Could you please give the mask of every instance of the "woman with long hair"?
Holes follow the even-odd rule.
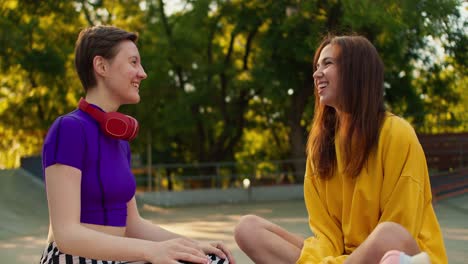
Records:
[[[448,263],[440,227],[433,208],[430,182],[424,153],[413,128],[403,119],[387,111],[384,104],[384,66],[375,47],[363,36],[328,36],[320,44],[314,56],[315,112],[306,148],[307,156],[304,186],[304,197],[309,217],[309,225],[314,235],[305,239],[287,231],[277,225],[257,216],[251,215],[244,216],[236,227],[235,238],[240,248],[256,263],[431,263]]]

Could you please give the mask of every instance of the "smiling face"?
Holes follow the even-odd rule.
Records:
[[[106,62],[108,69],[107,73],[104,79],[104,85],[108,90],[108,94],[113,96],[120,104],[132,104],[140,102],[139,89],[141,81],[147,77],[147,76],[141,64],[141,61],[138,49],[134,42],[127,40],[120,43],[117,48],[118,51],[115,57],[110,60],[106,60]]]
[[[319,98],[320,103],[334,108],[338,110],[338,101],[340,82],[340,78],[338,64],[338,60],[339,50],[338,46],[334,45],[328,44],[322,50],[315,66],[315,71],[313,75],[315,87],[317,90],[317,94]]]

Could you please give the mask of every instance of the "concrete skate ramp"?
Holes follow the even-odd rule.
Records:
[[[24,170],[20,169],[14,170],[0,170],[0,258],[2,263],[32,263],[37,262],[46,238],[48,225],[48,216],[47,203],[45,189],[41,181]]]

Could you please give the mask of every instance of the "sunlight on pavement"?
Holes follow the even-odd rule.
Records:
[[[468,229],[460,229],[446,228],[444,229],[443,230],[443,234],[446,239],[455,240],[459,240],[468,241]]]

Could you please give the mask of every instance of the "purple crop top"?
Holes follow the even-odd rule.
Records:
[[[97,122],[85,112],[78,109],[56,119],[50,128],[44,142],[42,160],[43,169],[51,165],[58,163],[74,167],[82,171],[81,186],[81,222],[92,224],[112,226],[126,226],[127,204],[135,194],[136,186],[135,179],[131,171],[130,161],[131,155],[128,141],[111,138],[102,133]]]

